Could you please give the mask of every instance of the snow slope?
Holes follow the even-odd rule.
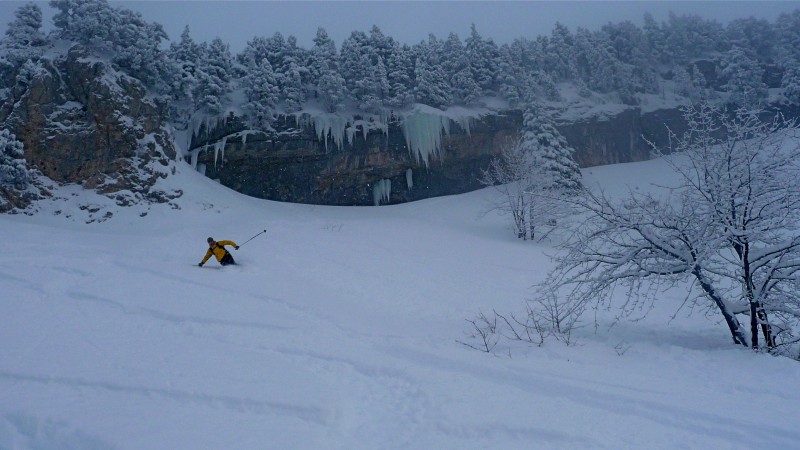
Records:
[[[516,241],[502,217],[479,215],[491,190],[394,206],[354,208],[284,204],[243,197],[186,168],[169,182],[179,184],[187,193],[170,207],[116,209],[102,198],[75,191],[42,206],[37,216],[0,216],[5,251],[0,254],[0,449],[150,449],[183,448],[191,449],[558,448],[797,448],[800,444],[800,392],[796,389],[800,363],[736,349],[716,317],[682,311],[669,323],[683,297],[681,291],[663,301],[645,320],[608,327],[611,319],[598,315],[599,327],[584,327],[574,347],[552,342],[542,347],[514,346],[489,356],[456,343],[470,330],[465,320],[482,311],[520,311],[531,286],[547,273],[549,244]],[[585,174],[587,184],[598,183],[613,193],[669,179],[662,160],[589,169]],[[265,228],[268,232],[233,253],[241,266],[221,268],[213,261],[198,269],[207,236],[241,242]],[[85,223],[111,210],[111,219]]]

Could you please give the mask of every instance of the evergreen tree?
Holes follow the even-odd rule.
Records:
[[[519,81],[521,78],[518,67],[514,62],[511,52],[511,47],[507,45],[502,45],[499,50],[499,56],[496,63],[497,70],[496,79],[496,85],[499,93],[509,104],[509,106],[513,108],[519,105],[521,97],[520,98]]]
[[[460,103],[469,104],[475,103],[481,94],[481,89],[475,81],[472,72],[470,62],[464,47],[456,33],[450,33],[447,40],[443,44],[443,48],[441,65],[449,82],[453,101]]]
[[[778,44],[775,50],[777,60],[785,67],[790,67],[800,61],[800,9],[796,9],[790,13],[781,13],[775,23],[775,28],[778,39]]]
[[[473,78],[480,88],[485,92],[493,89],[496,75],[496,68],[494,64],[499,54],[496,44],[490,40],[486,40],[479,34],[474,23],[471,24],[470,35],[465,42],[465,49],[469,62]]]
[[[317,90],[319,94],[319,99],[323,104],[327,108],[328,112],[337,112],[343,108],[347,95],[347,91],[344,78],[335,71],[329,69],[326,62],[322,60],[320,68],[322,74],[317,83]]]
[[[388,98],[390,91],[386,68],[384,63],[382,57],[378,56],[377,62],[373,65],[367,77],[356,82],[356,87],[358,95],[355,99],[358,103],[359,109],[368,112],[379,113],[384,105],[384,101]],[[366,66],[371,65],[369,54],[362,54],[362,65]]]
[[[610,24],[603,26],[600,33],[606,36],[607,46],[608,51],[621,63],[628,66],[632,75],[630,82],[636,92],[646,92],[653,93],[657,91],[657,75],[655,69],[655,60],[644,32],[630,21],[626,21],[616,24]]]
[[[574,37],[567,27],[562,24],[557,22],[545,49],[546,70],[553,76],[556,81],[575,79],[577,71],[575,67],[574,42]]]
[[[590,89],[600,92],[607,93],[616,88],[616,79],[619,63],[609,50],[610,44],[607,40],[607,36],[601,33],[593,34],[582,28],[577,29],[574,40],[575,70],[576,74],[583,80]]]
[[[313,41],[314,45],[310,53],[310,57],[308,67],[311,79],[316,83],[325,74],[329,71],[338,71],[338,55],[335,43],[328,35],[324,28],[319,27]]]
[[[581,188],[581,174],[578,166],[574,159],[574,150],[568,144],[565,139],[546,115],[538,103],[529,98],[523,114],[523,121],[522,140],[525,147],[529,148],[532,153],[536,155],[543,170],[552,176],[554,189],[576,190]]]
[[[714,51],[725,51],[724,29],[718,22],[704,19],[696,15],[687,15],[679,16],[670,12],[666,30],[666,45],[665,50],[669,53],[668,58],[671,63],[687,65],[694,58],[702,56]]]
[[[345,80],[350,96],[359,104],[367,94],[364,90],[369,84],[366,80],[370,78],[370,72],[372,68],[372,57],[374,52],[369,43],[369,39],[365,33],[358,31],[354,31],[342,44],[340,56],[340,72]]]
[[[753,17],[737,19],[730,22],[727,27],[725,38],[730,46],[737,46],[746,50],[750,56],[760,61],[772,61],[774,57],[774,46],[776,39],[775,31],[770,23],[763,19],[757,19]]]
[[[173,98],[179,101],[185,100],[193,104],[193,93],[197,86],[198,80],[198,70],[197,66],[198,62],[201,58],[201,50],[199,45],[195,43],[191,37],[188,24],[184,29],[178,42],[173,42],[170,46],[168,53],[168,58],[172,61],[175,66],[176,76],[173,83],[172,90]]]
[[[198,82],[194,97],[197,110],[203,110],[211,114],[219,114],[223,111],[230,89],[232,61],[228,46],[219,38],[215,38],[210,45],[201,45],[201,58],[198,67]]]
[[[93,44],[98,45],[110,44],[113,31],[118,24],[119,20],[115,10],[111,8],[106,0],[51,0],[49,5],[57,11],[53,18],[53,23],[57,30],[57,37],[78,42],[85,45]]]
[[[160,90],[168,90],[164,79],[172,75],[165,55],[161,48],[161,42],[168,37],[160,24],[145,22],[140,14],[129,10],[112,8],[106,0],[51,0],[50,5],[57,10],[53,20],[56,29],[55,37],[78,42],[91,49],[111,53],[113,62],[131,75]]]
[[[399,108],[408,105],[414,102],[415,71],[415,64],[413,51],[409,46],[403,45],[392,52],[389,59],[386,63],[387,69],[387,80],[389,87],[389,96],[386,102],[389,107]]]
[[[415,47],[417,55],[415,69],[415,89],[414,93],[416,101],[434,107],[442,107],[450,104],[450,87],[447,82],[445,73],[439,62],[440,51],[437,51],[439,44],[435,37],[431,35],[428,41],[423,41]]]
[[[249,114],[249,122],[254,128],[271,129],[271,122],[275,113],[279,94],[278,86],[273,69],[267,58],[265,56],[261,61],[248,68],[247,73],[243,80],[247,101],[245,108]]]
[[[675,86],[675,93],[681,96],[696,100],[698,99],[697,91],[691,76],[689,72],[681,66],[679,65],[673,68],[673,82]]]
[[[723,88],[730,93],[730,102],[739,103],[745,105],[755,105],[765,98],[767,94],[766,86],[762,80],[764,70],[755,59],[749,57],[745,51],[738,47],[734,47],[724,55],[722,62],[722,68],[721,75],[727,81]]]
[[[662,25],[656,22],[652,15],[645,12],[643,30],[645,40],[653,58],[662,63],[666,63],[670,61],[670,56],[667,50],[667,37]]]
[[[800,61],[793,66],[786,69],[783,76],[781,86],[784,90],[784,96],[792,105],[800,105]]]
[[[9,74],[17,69],[28,60],[36,60],[40,57],[47,42],[45,37],[41,31],[42,23],[42,12],[39,6],[33,3],[29,3],[18,8],[14,14],[15,18],[8,25],[0,50],[0,63]]]
[[[338,73],[339,59],[335,44],[330,38],[324,28],[318,28],[314,41],[314,45],[310,53],[308,66],[312,82],[316,87],[316,96],[328,112],[335,112],[342,109],[347,96],[347,91],[344,78]]]
[[[7,128],[0,130],[0,190],[4,189],[20,191],[25,190],[30,183],[31,179],[30,172],[27,167],[27,164],[23,157],[23,145]]]

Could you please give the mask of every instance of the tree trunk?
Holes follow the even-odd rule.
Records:
[[[758,314],[758,302],[750,302],[750,320],[751,342],[751,349],[757,350],[759,346]]]
[[[767,315],[763,308],[758,308],[758,318],[760,322],[763,336],[766,344],[769,349],[776,347],[775,338],[772,334],[772,330],[770,324],[769,324]]]
[[[722,314],[731,333],[734,343],[738,345],[747,346],[747,342],[742,330],[741,326],[734,314],[732,314],[723,300],[710,283],[706,281],[699,267],[695,267],[692,272],[703,290],[706,294],[716,305]]]

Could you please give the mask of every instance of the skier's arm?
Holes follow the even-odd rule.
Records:
[[[212,251],[210,248],[206,253],[201,263],[199,264],[201,265],[205,264],[208,259],[212,256]]]
[[[226,246],[224,245],[232,246],[236,249],[238,250],[239,247],[238,246],[234,241],[227,240],[223,240],[221,241],[217,241],[218,246],[219,245]]]

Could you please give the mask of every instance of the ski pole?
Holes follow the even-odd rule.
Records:
[[[243,243],[238,246],[240,247],[254,239],[260,235],[264,233],[266,233],[266,229],[252,237]]]

